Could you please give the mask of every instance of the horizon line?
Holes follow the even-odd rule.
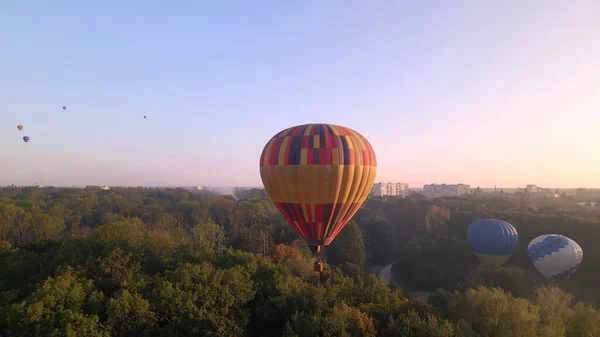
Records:
[[[197,184],[183,185],[119,185],[97,184],[71,185],[55,185],[51,184],[47,185],[38,185],[11,184],[9,185],[0,185],[0,188],[11,187],[33,187],[37,186],[44,187],[69,188],[101,187],[106,186],[111,187],[134,188],[142,187],[165,188],[199,187],[208,188],[249,188],[264,189],[264,186],[243,185],[201,185]],[[498,187],[494,186],[490,187],[481,186],[473,187],[469,184],[464,184],[470,186],[471,189],[481,188],[482,189],[513,189],[526,188],[526,184],[524,188],[519,186],[515,187],[508,186]],[[586,189],[600,189],[600,187],[584,187],[579,186],[575,187],[558,187],[554,188],[550,187],[547,188],[541,187],[545,189],[556,189],[560,190],[573,189],[577,189],[581,188]],[[409,189],[422,189],[424,185],[431,185],[431,183],[427,184],[423,184],[417,187],[409,187]],[[435,185],[455,185],[452,183],[445,183],[439,184],[432,184]],[[540,186],[534,185],[540,187]]]

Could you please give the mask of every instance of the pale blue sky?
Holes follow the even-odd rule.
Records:
[[[521,186],[530,183],[551,187],[600,186],[600,1],[190,1],[51,1],[5,0],[0,3],[0,184],[80,185],[84,184],[163,185],[261,185],[257,162],[262,148],[272,135],[285,127],[310,122],[329,122],[354,128],[370,140],[379,159],[378,181],[403,181],[415,186],[430,182],[467,183],[477,186]],[[32,139],[27,145],[20,139],[27,134]],[[17,123],[26,127],[19,133]]]

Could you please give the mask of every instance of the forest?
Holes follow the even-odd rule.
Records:
[[[511,337],[600,337],[600,245],[600,207],[580,207],[574,204],[582,198],[564,195],[556,198],[534,197],[523,194],[486,193],[429,200],[418,194],[410,197],[370,198],[325,251],[325,270],[321,273],[314,272],[310,252],[262,190],[237,191],[234,196],[184,189],[114,188],[106,191],[99,188],[0,187],[0,337],[17,336],[172,336],[260,336]],[[536,235],[559,233],[575,240],[584,250],[583,263],[569,280],[548,282],[536,271],[527,255],[527,245]],[[465,231],[475,219],[492,217],[507,220],[519,231],[519,245],[504,267],[490,268],[482,266],[466,244]],[[372,274],[391,264],[392,278],[390,286]],[[584,201],[600,201],[600,195],[587,195]]]

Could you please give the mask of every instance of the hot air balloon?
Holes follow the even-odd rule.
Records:
[[[268,194],[290,225],[307,243],[316,258],[314,269],[318,271],[322,270],[320,253],[321,247],[329,245],[357,211],[368,195],[370,191],[376,175],[376,156],[369,142],[359,133],[349,128],[330,124],[306,124],[288,128],[278,133],[269,140],[262,152],[260,159],[260,172],[262,181]]]
[[[583,252],[580,246],[576,242],[569,238],[558,234],[545,234],[537,237],[530,242],[528,246],[528,253],[531,260],[538,271],[546,278],[550,280],[561,280],[569,278],[577,269],[582,262],[583,258]]]
[[[23,125],[17,125],[17,128],[20,132],[23,128]]]
[[[25,142],[26,144],[30,139],[30,137],[29,136],[25,136],[22,138]]]
[[[145,115],[142,117],[145,119],[148,117]]]
[[[66,108],[68,107],[64,106],[62,108],[64,111],[68,109]]]
[[[508,260],[518,243],[518,234],[516,229],[509,223],[503,220],[497,219],[478,219],[469,226],[467,230],[467,240],[470,247],[483,264],[489,265],[500,266]]]

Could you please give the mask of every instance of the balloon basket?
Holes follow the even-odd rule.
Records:
[[[314,263],[314,268],[313,268],[315,272],[322,272],[323,270],[323,266],[321,260],[317,258]]]

